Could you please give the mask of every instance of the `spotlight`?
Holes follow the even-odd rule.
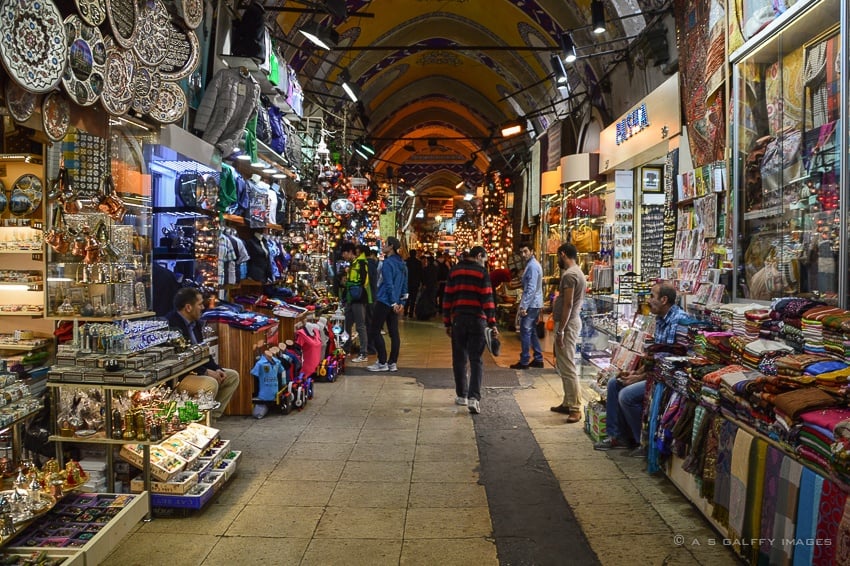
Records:
[[[606,30],[606,23],[604,5],[602,0],[591,0],[591,13],[592,29],[595,34],[603,34]]]
[[[510,137],[521,133],[523,129],[521,124],[517,123],[512,123],[506,125],[502,127],[501,132],[502,137]]]
[[[339,35],[335,30],[323,27],[316,22],[312,22],[299,29],[300,33],[315,45],[325,50],[331,50],[336,47],[339,40]]]
[[[567,73],[562,61],[560,57],[554,53],[550,57],[551,64],[557,84],[566,84],[568,81]]]
[[[564,62],[569,63],[573,63],[577,58],[576,47],[572,36],[570,32],[564,32],[560,38],[561,45],[564,55]]]

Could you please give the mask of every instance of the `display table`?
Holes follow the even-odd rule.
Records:
[[[280,324],[270,324],[256,330],[250,330],[238,329],[220,322],[215,324],[219,342],[219,365],[237,371],[240,376],[240,384],[230,401],[225,411],[225,415],[251,415],[253,408],[254,380],[250,372],[257,358],[266,348],[279,344]]]

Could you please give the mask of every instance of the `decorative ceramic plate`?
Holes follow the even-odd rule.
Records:
[[[73,101],[82,106],[89,106],[95,103],[102,93],[104,86],[104,75],[106,59],[106,48],[100,30],[96,27],[86,25],[77,15],[70,15],[65,20],[65,28],[68,38],[69,49],[68,64],[62,79],[63,85]]]
[[[64,96],[58,92],[51,92],[45,98],[42,104],[42,118],[43,128],[46,135],[51,141],[62,141],[67,133],[70,123],[70,105]]]
[[[117,43],[122,47],[126,49],[132,48],[136,37],[139,12],[138,3],[136,0],[106,0],[106,6],[107,14],[112,33]]]
[[[131,50],[121,48],[111,36],[106,36],[104,40],[107,54],[104,76],[105,80],[104,89],[101,95],[101,103],[110,114],[117,115],[122,115],[129,111],[132,105],[133,94],[131,86],[135,59]]]
[[[106,20],[106,5],[105,0],[75,0],[79,13],[83,20],[89,25],[94,26],[98,26]]]
[[[170,15],[161,0],[146,0],[143,4],[139,17],[139,23],[135,40],[133,46],[134,53],[143,64],[156,67],[165,60],[169,46],[170,24]]]
[[[136,112],[143,114],[149,114],[156,104],[161,86],[162,81],[159,72],[155,69],[142,65],[137,56],[134,62],[133,75],[131,85],[131,89],[133,94],[132,107]]]
[[[200,59],[200,47],[196,32],[181,30],[169,23],[168,27],[169,34],[166,58],[158,65],[163,80],[178,81],[191,75],[199,65]]]
[[[163,81],[154,106],[150,112],[151,117],[162,123],[171,123],[176,121],[182,117],[187,108],[187,102],[185,94],[181,87],[176,83],[167,81]]]
[[[5,90],[6,104],[12,117],[19,122],[23,122],[29,119],[34,113],[37,103],[37,95],[24,89],[14,81],[7,81]]]
[[[196,29],[202,22],[204,14],[204,4],[203,0],[180,0],[177,2],[178,10],[183,20],[188,28],[192,30]]]
[[[17,216],[25,215],[30,213],[37,209],[41,202],[43,193],[43,185],[41,180],[33,174],[24,174],[16,180],[11,189],[11,194],[10,211]]]
[[[43,93],[52,90],[61,80],[68,56],[67,38],[61,15],[55,4],[50,0],[0,0],[0,57],[10,77],[27,90],[37,93]]]

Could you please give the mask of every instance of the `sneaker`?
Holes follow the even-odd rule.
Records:
[[[470,398],[467,403],[469,412],[472,414],[480,414],[480,404],[479,400]]]
[[[375,363],[367,367],[366,369],[371,372],[385,372],[389,369],[386,363],[375,362]]]
[[[455,404],[461,406],[467,406],[468,404],[468,400],[466,397],[462,397],[458,396],[455,400]]]
[[[487,348],[493,356],[499,356],[501,344],[499,338],[493,334],[493,329],[489,327],[485,329],[485,343]]]
[[[529,365],[529,367],[534,368],[544,368],[544,363],[541,359],[541,361],[531,361]]]
[[[633,450],[629,452],[628,456],[632,458],[646,458],[647,454],[646,446],[639,446]]]
[[[615,438],[610,437],[601,441],[594,443],[593,447],[595,451],[596,450],[605,451],[617,449],[626,449],[630,447]]]
[[[529,369],[529,365],[520,363],[520,362],[515,363],[509,366],[511,369],[521,370],[525,370]]]
[[[368,361],[368,357],[365,355],[361,354],[351,360],[352,363],[360,363]]]
[[[388,367],[388,371],[392,372],[396,372],[398,371],[397,364],[395,363],[389,363],[387,367]]]

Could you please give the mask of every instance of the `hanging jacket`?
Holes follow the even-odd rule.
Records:
[[[261,3],[255,0],[244,11],[241,18],[233,24],[231,42],[233,55],[252,58],[261,61],[267,59],[266,27],[264,19],[266,14],[265,9]]]
[[[256,281],[263,282],[268,282],[271,278],[271,266],[268,255],[268,251],[265,246],[263,241],[255,237],[251,237],[245,243],[246,248],[250,257],[248,264],[248,268],[247,277]]]
[[[283,113],[277,106],[271,105],[268,109],[271,138],[269,144],[273,150],[280,154],[284,153],[287,141],[287,136],[283,119]]]
[[[229,156],[236,147],[250,117],[256,110],[260,94],[260,86],[250,74],[243,76],[238,69],[221,69],[214,76],[206,88],[202,101],[195,118],[194,128],[203,132],[202,138],[217,147],[223,156]]]

